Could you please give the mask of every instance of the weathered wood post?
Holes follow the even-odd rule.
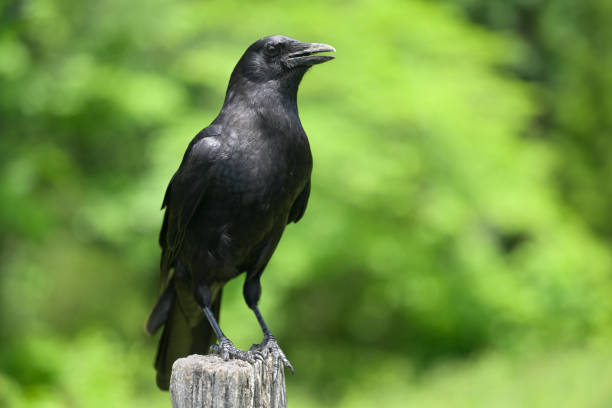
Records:
[[[216,355],[192,355],[185,358],[178,359],[173,366],[170,385],[170,394],[173,408],[287,408],[284,369],[281,361],[274,370],[274,362],[271,356],[263,361],[257,361],[253,364],[240,360],[233,360],[225,361]]]

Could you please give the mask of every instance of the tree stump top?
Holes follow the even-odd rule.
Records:
[[[258,361],[252,364],[241,360],[232,360],[226,361],[215,355],[193,355],[176,360],[173,366],[170,385],[170,393],[173,408],[280,408],[286,408],[286,401],[284,373],[281,361],[275,371],[273,358],[269,357],[263,361]]]

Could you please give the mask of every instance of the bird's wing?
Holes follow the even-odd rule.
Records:
[[[200,132],[191,142],[186,151],[181,164],[169,183],[163,200],[162,209],[166,208],[159,239],[159,243],[162,248],[161,271],[161,280],[162,290],[167,284],[170,272],[180,251],[187,228],[194,214],[205,195],[210,179],[210,172],[216,160],[220,144],[217,138],[221,132],[220,126],[209,126]]]
[[[307,205],[310,193],[310,188],[311,184],[309,180],[308,182],[302,191],[298,196],[292,206],[287,223],[293,222],[297,223],[301,219],[305,212]]]

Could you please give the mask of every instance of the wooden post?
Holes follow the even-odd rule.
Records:
[[[265,361],[258,361],[252,364],[241,360],[233,360],[225,361],[216,355],[193,355],[176,360],[173,366],[170,385],[170,394],[173,408],[287,408],[283,363],[279,361],[278,367],[275,371],[273,359],[270,355]]]

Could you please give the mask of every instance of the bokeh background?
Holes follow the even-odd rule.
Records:
[[[291,407],[612,407],[612,3],[608,0],[503,0],[243,2],[152,0],[11,0],[0,3],[0,407],[169,407],[169,396],[155,389],[152,363],[158,339],[145,336],[143,326],[157,292],[159,250],[156,243],[162,194],[190,139],[213,120],[221,105],[230,72],[247,45],[265,35],[284,34],[306,41],[331,43],[338,49],[336,60],[310,70],[298,93],[302,122],[309,135],[315,161],[312,197],[304,220],[289,227],[263,278],[262,309],[297,372],[286,380]],[[224,331],[243,349],[262,339],[256,322],[242,300],[240,279],[225,290],[221,321]]]

